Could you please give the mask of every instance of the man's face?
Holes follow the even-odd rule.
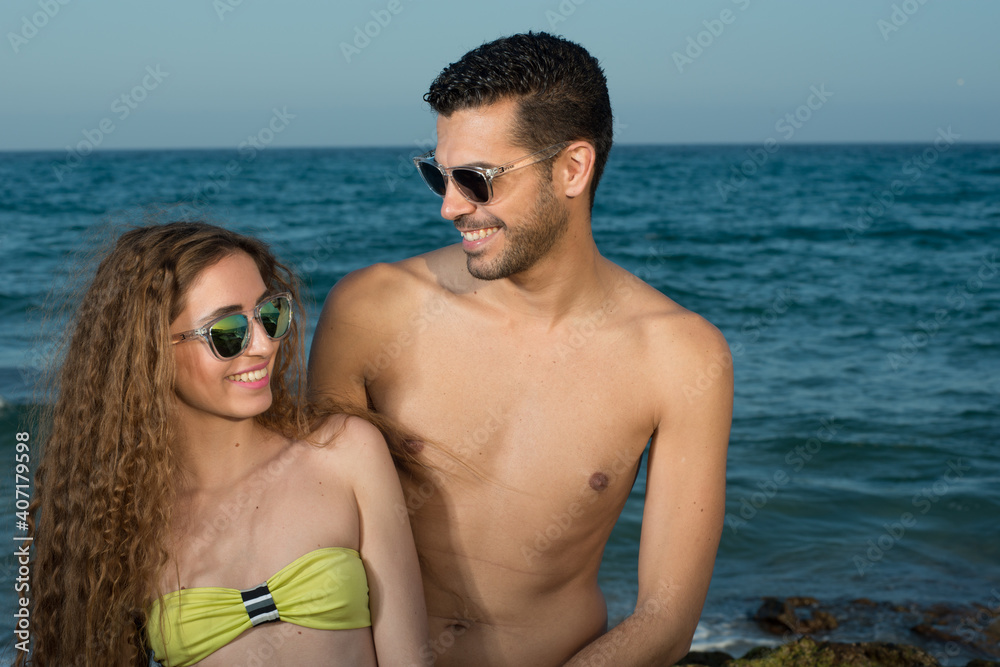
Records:
[[[539,172],[544,166],[538,165],[512,171],[493,181],[494,198],[488,205],[478,205],[467,201],[450,182],[442,204],[441,215],[453,222],[460,233],[469,271],[474,277],[485,280],[504,278],[526,271],[537,263],[564,235],[568,227],[569,213],[555,196],[550,181],[542,182]],[[455,112],[449,117],[438,117],[438,141],[435,158],[444,167],[470,165],[490,168],[522,157],[531,151],[513,144],[510,140],[516,106],[513,102],[502,102],[491,106]]]

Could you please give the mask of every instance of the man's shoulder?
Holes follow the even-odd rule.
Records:
[[[370,315],[376,315],[380,312],[390,313],[399,308],[405,308],[435,292],[445,290],[454,264],[454,248],[446,247],[441,249],[395,262],[378,263],[350,272],[334,285],[329,294],[324,311],[336,311],[344,315],[362,311]]]
[[[661,353],[669,354],[672,359],[680,361],[692,370],[700,370],[706,364],[715,361],[724,361],[726,365],[731,364],[729,345],[722,333],[710,322],[699,314],[679,306],[675,309],[650,318],[647,323],[647,333]]]
[[[627,365],[643,384],[651,409],[655,411],[654,423],[676,422],[693,409],[694,401],[711,409],[724,409],[732,397],[732,357],[728,343],[722,333],[704,317],[680,305],[658,290],[628,273],[630,292],[622,291],[624,305],[618,333],[622,342],[630,341],[631,345],[617,345],[615,353],[619,358],[628,358],[632,361]]]
[[[393,294],[401,289],[418,288],[424,279],[419,256],[395,262],[380,262],[350,272],[337,282],[330,294],[345,297],[368,297]]]
[[[618,282],[626,287],[617,291],[624,295],[625,311],[629,326],[641,339],[649,354],[655,357],[669,358],[673,364],[680,363],[684,366],[700,367],[715,360],[729,359],[729,345],[719,329],[702,316],[682,306],[654,287],[622,269],[622,276]]]
[[[461,250],[456,246],[449,246],[394,262],[376,263],[349,273],[334,286],[331,294],[362,295],[366,296],[381,295],[388,296],[403,290],[411,290],[444,288],[455,280],[458,269],[465,270],[464,261],[459,264],[455,259],[461,259]]]

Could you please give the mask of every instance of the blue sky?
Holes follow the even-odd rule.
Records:
[[[423,145],[433,140],[433,117],[420,98],[438,71],[470,49],[497,36],[530,30],[549,30],[585,45],[604,65],[618,122],[616,139],[623,143],[760,143],[769,138],[798,142],[933,141],[939,129],[949,127],[964,141],[1000,141],[1000,3],[993,0],[837,0],[721,0],[615,3],[604,0],[564,0],[481,2],[398,0],[264,2],[260,0],[173,0],[169,2],[110,0],[5,0],[0,10],[0,150],[65,149],[89,138],[101,149],[235,147],[273,122],[276,109],[282,116],[274,146]]]

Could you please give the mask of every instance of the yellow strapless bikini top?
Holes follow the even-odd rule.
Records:
[[[167,594],[151,603],[146,630],[155,659],[165,667],[182,667],[196,663],[231,642],[248,629],[259,624],[278,620],[310,628],[335,630],[367,627],[371,625],[366,574],[358,552],[349,548],[332,547],[314,550],[294,560],[258,587],[242,591],[228,588],[210,587],[183,589]]]

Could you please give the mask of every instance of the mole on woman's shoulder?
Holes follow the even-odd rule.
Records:
[[[411,454],[418,454],[422,451],[424,447],[424,443],[418,440],[406,440],[403,445],[407,452]]]
[[[596,472],[589,478],[589,484],[591,488],[597,491],[602,491],[608,487],[608,477],[602,472]]]

